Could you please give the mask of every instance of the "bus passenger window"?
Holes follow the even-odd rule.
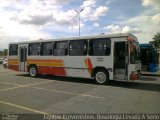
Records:
[[[40,43],[32,43],[30,44],[29,45],[29,49],[27,50],[29,50],[28,54],[31,55],[40,55]]]
[[[52,47],[52,42],[43,42],[45,43],[41,43],[41,55],[43,56],[47,56],[52,55],[52,51],[53,45]]]
[[[16,55],[18,54],[18,45],[16,44],[12,44],[10,45],[9,46],[9,56]]]
[[[87,45],[88,41],[84,40],[79,41],[81,40],[77,41],[72,41],[71,40],[70,45],[69,49],[70,47],[69,51],[69,55],[72,56],[83,56],[87,54]]]
[[[111,43],[110,39],[104,38],[96,38],[98,39],[90,40],[89,45],[89,49],[90,47],[89,51],[89,55],[94,56],[105,56],[110,55],[111,49]]]
[[[54,55],[57,56],[64,56],[68,55],[68,41],[64,42],[55,42],[54,47]]]

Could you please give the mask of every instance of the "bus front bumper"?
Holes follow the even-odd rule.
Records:
[[[135,72],[132,72],[130,76],[130,80],[134,80],[132,81],[140,79],[141,75],[141,72],[137,72],[139,71]]]

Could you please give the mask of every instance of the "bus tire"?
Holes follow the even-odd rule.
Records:
[[[29,69],[29,73],[31,77],[37,77],[38,73],[37,67],[35,66],[30,66]]]
[[[96,70],[94,74],[94,79],[97,84],[101,84],[102,85],[107,84],[109,80],[109,76],[107,71],[103,69],[98,69],[100,70]]]

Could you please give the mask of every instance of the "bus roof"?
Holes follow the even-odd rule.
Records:
[[[141,48],[142,47],[152,47],[153,45],[154,44],[146,43],[144,44],[139,44]]]
[[[139,44],[140,48],[143,49],[148,49],[153,48],[151,49],[156,49],[154,45],[150,43],[145,43],[143,44]]]
[[[45,42],[56,41],[60,41],[75,40],[86,39],[101,38],[107,38],[105,37],[110,38],[122,37],[126,37],[130,36],[134,37],[135,41],[136,40],[138,39],[133,35],[129,33],[121,33],[109,34],[105,34],[101,33],[103,34],[88,36],[83,36],[75,37],[61,38],[49,39],[45,39],[33,40],[29,41],[28,39],[28,41],[14,42],[8,44],[19,44],[24,43],[22,44],[26,43],[30,43],[34,42],[32,43],[36,42],[34,43],[39,42]]]

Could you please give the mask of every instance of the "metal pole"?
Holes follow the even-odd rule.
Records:
[[[80,11],[79,13],[79,37],[80,35]]]
[[[80,13],[85,9],[81,9],[80,11],[75,10],[78,14],[79,18],[79,22],[78,23],[79,25],[78,24],[79,27],[79,37],[80,35]]]

